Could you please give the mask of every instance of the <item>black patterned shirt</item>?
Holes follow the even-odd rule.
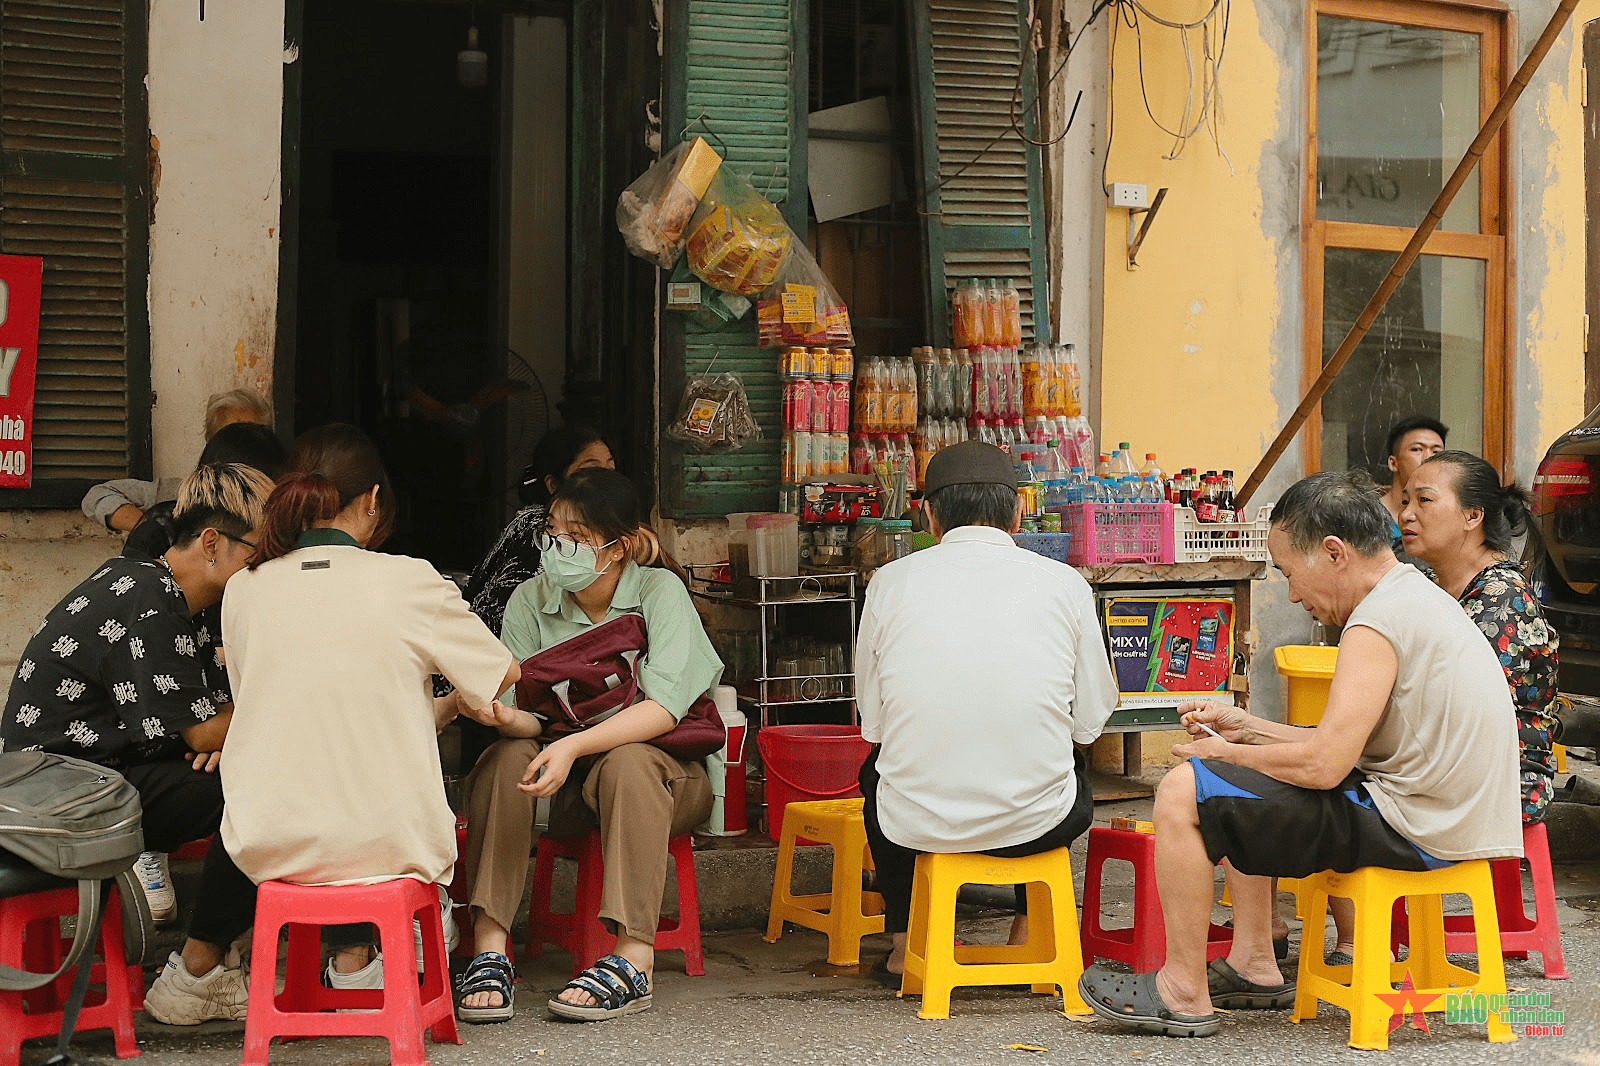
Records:
[[[182,592],[164,561],[117,558],[108,561],[51,610],[29,641],[19,662],[0,721],[0,751],[40,750],[82,758],[112,767],[177,757],[187,750],[180,733],[218,714],[232,699],[220,660],[220,635],[204,616],[191,616]]]

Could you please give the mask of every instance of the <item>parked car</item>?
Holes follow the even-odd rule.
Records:
[[[1548,619],[1560,635],[1560,686],[1563,691],[1600,697],[1600,406],[1551,445],[1532,480],[1533,510],[1544,544],[1532,548],[1532,574]]]

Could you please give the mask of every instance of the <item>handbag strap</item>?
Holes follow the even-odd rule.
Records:
[[[92,954],[80,960],[63,1014],[55,1051],[45,1062],[45,1066],[66,1066],[77,1063],[68,1050],[87,991],[93,966]],[[88,943],[91,945],[98,941],[105,914],[105,904],[109,889],[109,882],[100,882],[95,893],[98,902],[93,919]],[[81,886],[91,882],[79,882]]]

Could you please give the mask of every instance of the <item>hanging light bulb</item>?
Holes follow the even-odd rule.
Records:
[[[469,28],[467,36],[467,47],[457,54],[457,71],[458,81],[462,86],[472,88],[481,88],[486,86],[488,81],[488,55],[478,47],[478,28],[474,25]]]

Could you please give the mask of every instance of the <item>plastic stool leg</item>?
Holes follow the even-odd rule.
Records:
[[[1525,853],[1529,863],[1534,890],[1535,914],[1534,923],[1538,933],[1545,977],[1549,979],[1568,979],[1564,966],[1564,957],[1548,845],[1547,830],[1542,822],[1524,829]]]
[[[262,902],[257,909],[252,940],[252,960],[255,967],[249,982],[247,1014],[243,1044],[242,1066],[268,1066],[268,1049],[273,1035],[272,1022],[276,1014],[277,945],[283,922],[274,907]]]
[[[691,840],[686,836],[675,839],[671,846],[676,862],[679,919],[678,931],[685,957],[685,972],[691,976],[703,976],[705,972],[703,960],[703,945],[701,936],[696,872]],[[859,873],[857,883],[859,892]]]
[[[1357,904],[1355,918],[1355,949],[1351,985],[1354,1007],[1350,1009],[1349,1046],[1356,1049],[1385,1050],[1388,1046],[1390,1012],[1384,1003],[1375,998],[1377,994],[1390,992],[1390,964],[1387,951],[1393,902],[1376,891],[1370,891]],[[1443,950],[1441,928],[1438,933],[1439,951]],[[1413,922],[1413,937],[1419,933]]]
[[[945,1019],[949,1017],[954,974],[955,900],[959,885],[950,883],[941,871],[936,870],[924,880],[928,898],[924,929],[923,956],[925,964],[921,990],[922,1002],[918,1017],[924,1019]]]
[[[1091,834],[1088,857],[1085,867],[1083,908],[1081,917],[1080,948],[1084,968],[1095,963],[1095,950],[1103,934],[1100,916],[1101,884],[1105,855],[1094,847],[1093,828]]]
[[[796,841],[793,827],[786,822],[781,834],[777,859],[776,873],[769,911],[769,922],[763,939],[769,943],[776,943],[782,936],[785,913],[791,905],[791,881]]]

